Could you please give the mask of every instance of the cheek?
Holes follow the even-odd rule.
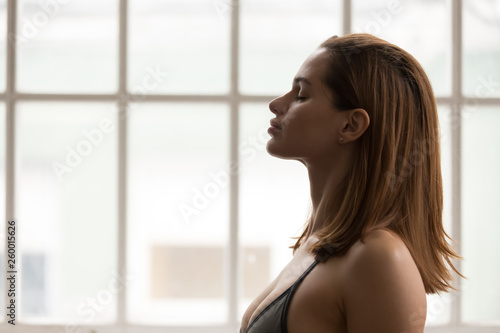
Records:
[[[331,151],[336,139],[334,133],[333,127],[331,124],[331,120],[323,119],[316,117],[298,117],[292,122],[290,122],[283,132],[284,136],[283,137],[284,141],[290,144],[291,148],[302,154],[318,154],[316,153]]]
[[[269,153],[274,156],[288,158],[305,158],[314,156],[335,154],[336,140],[339,140],[335,135],[335,127],[336,119],[332,117],[329,110],[325,110],[324,105],[313,103],[305,104],[289,109],[282,122],[283,130],[273,138],[269,140],[266,148]]]
[[[311,141],[311,140],[320,142],[329,140],[334,134],[334,127],[331,118],[320,116],[320,115],[310,113],[306,115],[294,115],[287,124],[288,125],[285,129],[287,134],[295,137],[299,136],[302,140]]]
[[[309,128],[303,132],[303,138],[300,144],[304,151],[308,151],[313,154],[325,153],[331,151],[335,143],[332,134],[324,129],[316,128]]]

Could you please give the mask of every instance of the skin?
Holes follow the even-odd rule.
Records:
[[[412,333],[423,332],[426,313],[426,301],[424,285],[415,263],[403,241],[395,234],[387,230],[379,230],[369,233],[364,242],[357,241],[344,256],[331,258],[318,264],[307,276],[296,290],[289,307],[287,325],[289,333],[366,333]],[[315,259],[308,249],[318,240],[315,234],[323,225],[325,189],[337,187],[348,171],[358,148],[358,139],[368,128],[370,120],[365,110],[357,109],[340,111],[333,107],[331,94],[320,78],[327,64],[325,49],[318,49],[307,58],[297,73],[291,91],[271,102],[269,106],[281,128],[270,132],[271,138],[267,145],[267,151],[273,156],[285,159],[295,159],[304,164],[308,171],[312,204],[312,230],[291,261],[276,278],[252,303],[244,314],[241,327],[243,332],[260,312],[298,279]]]
[[[366,111],[362,109],[357,109],[341,111],[333,107],[333,102],[331,94],[320,78],[326,64],[326,53],[324,49],[319,49],[309,56],[299,70],[295,78],[291,91],[284,95],[275,99],[270,103],[269,108],[276,116],[276,120],[281,126],[281,130],[271,131],[271,138],[267,144],[267,150],[270,155],[285,159],[294,159],[303,163],[308,171],[312,204],[313,224],[312,233],[322,228],[323,221],[318,217],[322,215],[324,191],[327,188],[336,188],[349,170],[358,146],[357,140],[368,128],[370,120]],[[304,77],[307,81],[299,79]]]

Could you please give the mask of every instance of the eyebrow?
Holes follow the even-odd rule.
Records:
[[[300,82],[304,82],[309,85],[311,85],[311,83],[307,78],[303,77],[296,77],[294,80],[294,84],[298,84]]]

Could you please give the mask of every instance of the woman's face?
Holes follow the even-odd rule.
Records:
[[[284,95],[273,100],[269,105],[270,110],[277,116],[271,122],[277,124],[279,128],[271,127],[268,131],[271,137],[267,144],[267,150],[270,155],[287,159],[296,159],[303,162],[327,158],[335,158],[340,143],[344,113],[334,108],[330,91],[322,82],[321,78],[327,64],[327,55],[325,49],[318,49],[307,58],[298,71],[293,83],[292,90]]]

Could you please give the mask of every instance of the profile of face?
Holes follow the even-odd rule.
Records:
[[[277,116],[271,120],[271,126],[268,131],[271,137],[267,144],[267,150],[270,155],[285,159],[295,159],[304,163],[316,160],[335,159],[340,152],[341,147],[346,141],[345,134],[349,129],[349,112],[340,111],[334,107],[331,92],[322,80],[328,62],[326,49],[320,48],[314,52],[307,58],[298,71],[293,81],[292,89],[287,93],[273,100],[269,105],[270,111]]]

